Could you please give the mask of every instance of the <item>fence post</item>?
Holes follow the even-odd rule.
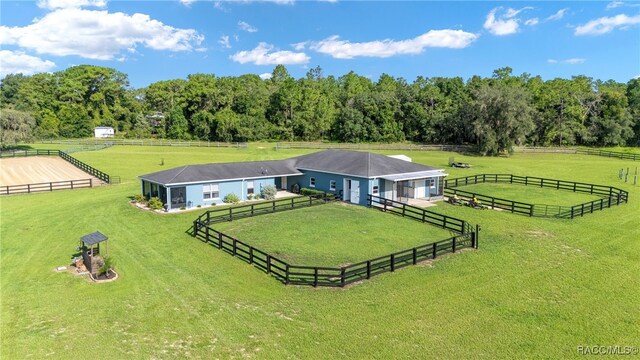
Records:
[[[530,205],[532,204],[528,205],[530,206],[530,217],[533,217],[534,213],[534,205]]]
[[[316,267],[314,267],[314,285],[312,286],[317,287],[318,283],[318,268]]]
[[[197,220],[194,220],[193,225],[194,230],[193,235],[193,237],[197,237],[198,229],[197,224]]]
[[[268,253],[267,256],[267,260],[266,264],[267,270],[267,274],[270,274],[271,270],[271,257]]]
[[[406,204],[403,203],[403,209],[402,209],[403,211],[402,214],[404,218],[406,215]]]
[[[392,254],[390,256],[390,264],[391,270],[389,271],[394,272],[395,268],[395,256],[396,255]]]
[[[207,224],[211,223],[210,222],[210,211],[207,211]]]
[[[436,252],[437,252],[437,248],[436,243],[432,243],[433,248],[432,249],[432,255],[433,259],[435,259],[437,255]]]
[[[479,243],[479,237],[480,225],[476,224],[475,241],[475,249],[478,249]]]
[[[414,266],[417,262],[417,250],[415,247],[411,250],[413,250],[412,253],[413,259],[412,257],[413,263]]]
[[[229,221],[233,221],[233,219],[232,208],[229,208]]]
[[[237,241],[234,237],[233,239],[233,256],[236,256],[237,254]]]
[[[249,249],[249,263],[252,264],[253,264],[253,250],[254,248],[250,246]]]
[[[341,287],[344,287],[345,283],[345,269],[343,266],[341,269]]]
[[[584,204],[585,203],[581,204],[581,216],[584,216]]]
[[[291,198],[291,208],[294,208],[294,198]]]
[[[276,210],[276,206],[275,204],[276,200],[273,200],[272,203],[272,212],[275,212]]]
[[[209,242],[210,233],[209,232],[209,228],[207,225],[205,228],[205,236],[206,242]],[[199,228],[198,229],[199,231]]]
[[[53,191],[53,185],[52,187],[53,183],[51,182],[49,183],[50,187],[49,185],[50,189],[50,191]]]
[[[91,178],[89,179],[90,183],[90,187],[92,188],[93,187],[92,184],[92,179]]]
[[[371,275],[371,261],[369,260],[366,262],[367,266],[366,268],[367,272],[366,278],[369,279],[370,279]]]
[[[223,245],[222,238],[222,233],[219,232],[218,235],[218,248],[221,249],[222,249],[222,243]]]
[[[571,210],[571,216],[570,214],[572,220],[574,217],[574,208],[572,205]]]
[[[27,184],[28,192],[29,194],[31,192],[30,185],[31,184]],[[71,181],[72,187],[73,185],[73,181]],[[72,188],[73,190],[73,187]]]
[[[455,236],[453,237],[452,248],[452,252],[455,253],[456,251],[456,241],[457,237]]]
[[[286,264],[285,267],[285,285],[288,285],[289,283],[289,264]]]

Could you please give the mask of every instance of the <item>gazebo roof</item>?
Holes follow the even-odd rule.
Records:
[[[86,245],[90,246],[109,239],[105,235],[97,231],[92,233],[85,235],[80,238],[82,242]]]

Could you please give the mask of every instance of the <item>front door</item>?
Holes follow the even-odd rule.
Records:
[[[343,201],[350,201],[351,191],[351,180],[349,179],[344,179],[344,184],[343,189],[344,187],[343,197]]]
[[[350,184],[350,202],[355,203],[359,203],[360,197],[360,192],[359,181],[353,181],[349,180]]]
[[[287,178],[288,177],[285,176],[281,177],[281,189],[285,189],[286,191],[287,187]]]
[[[176,188],[172,188],[170,189],[171,197],[171,209],[178,209],[186,206],[186,188],[184,187],[178,187]]]

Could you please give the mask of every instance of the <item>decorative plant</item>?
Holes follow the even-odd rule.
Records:
[[[236,204],[237,203],[240,201],[239,197],[233,193],[229,193],[224,197],[223,201],[226,203]]]
[[[277,191],[276,187],[273,185],[265,185],[262,189],[261,193],[262,197],[268,200],[272,200],[275,199],[275,194],[276,196]]]
[[[148,205],[151,209],[155,210],[159,210],[163,208],[164,205],[163,204],[161,200],[157,197],[154,197],[149,200]]]
[[[109,271],[113,268],[114,264],[113,258],[110,256],[106,256],[102,258],[102,263],[98,271],[99,275],[103,275],[104,274],[108,275]]]
[[[144,195],[140,194],[135,194],[134,197],[134,201],[137,203],[142,203],[142,204],[146,203],[146,197]]]

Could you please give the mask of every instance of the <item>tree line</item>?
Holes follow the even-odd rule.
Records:
[[[384,74],[376,81],[352,72],[340,77],[325,76],[320,67],[310,69],[304,78],[294,79],[283,65],[275,66],[270,79],[264,80],[256,75],[221,77],[210,74],[193,74],[184,79],[160,81],[139,89],[130,88],[126,74],[111,68],[84,65],[71,67],[63,71],[26,76],[19,74],[8,75],[0,82],[0,140],[4,145],[34,136],[40,138],[75,138],[92,136],[94,126],[113,126],[119,136],[131,138],[160,138],[226,141],[289,140],[327,140],[345,142],[395,142],[408,141],[436,144],[475,144],[481,153],[492,155],[511,150],[516,145],[555,146],[580,145],[595,146],[640,145],[640,79],[633,79],[626,83],[596,80],[585,76],[547,80],[528,74],[514,75],[509,67],[495,70],[490,78],[474,76],[469,79],[420,76],[412,82]]]

